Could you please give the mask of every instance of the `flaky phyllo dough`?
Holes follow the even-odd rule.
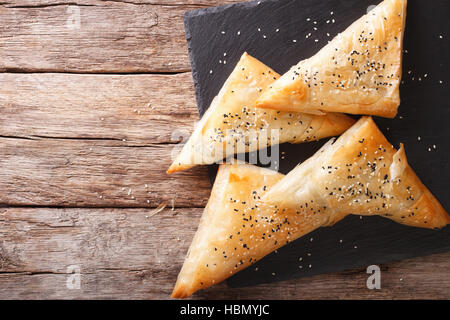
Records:
[[[344,115],[332,113],[320,116],[291,112],[259,109],[254,107],[255,102],[262,92],[279,77],[277,73],[256,59],[244,53],[234,70],[196,127],[190,138],[176,157],[167,173],[172,173],[190,168],[197,165],[212,164],[238,153],[245,153],[266,148],[272,145],[282,143],[301,143],[337,135],[343,132],[353,124],[354,120]]]
[[[198,290],[207,288],[224,280],[239,271],[250,266],[271,252],[307,234],[320,227],[331,226],[351,214],[370,216],[379,215],[405,225],[426,228],[441,228],[450,223],[450,218],[438,201],[422,183],[408,164],[403,146],[398,151],[389,143],[370,117],[364,117],[336,141],[330,141],[312,157],[298,166],[286,176],[270,170],[246,164],[221,165],[209,200],[172,294],[173,298],[185,298]]]
[[[261,96],[257,102],[257,107],[286,111],[292,111],[319,114],[323,112],[340,112],[356,114],[374,115],[393,118],[396,114],[400,101],[399,86],[401,81],[403,36],[405,24],[407,0],[385,0],[373,10],[355,22],[346,30],[337,36],[314,56],[300,62],[274,83]]]
[[[312,157],[293,170],[264,196],[264,200],[276,205],[303,208],[307,205],[310,210],[316,210],[320,208],[323,214],[334,215],[346,212],[361,215],[380,215],[406,225],[425,228],[441,228],[450,223],[450,217],[438,201],[422,183],[408,163],[403,145],[397,150],[390,144],[370,117],[364,117],[348,130],[334,143],[330,142]],[[308,202],[313,198],[314,205]]]
[[[197,232],[193,240],[172,294],[173,298],[185,298],[198,290],[207,288],[222,281],[241,270],[247,268],[266,255],[294,240],[322,226],[331,226],[343,218],[347,214],[333,216],[317,214],[307,210],[301,210],[264,203],[260,200],[272,186],[283,179],[284,175],[270,170],[246,164],[223,164],[219,168],[215,183],[208,203],[205,209]]]

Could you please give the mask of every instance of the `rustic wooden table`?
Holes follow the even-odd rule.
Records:
[[[180,129],[189,132],[198,117],[184,35],[182,15],[187,10],[233,2],[237,0],[116,0],[108,1],[86,0],[2,0],[0,7],[0,299],[101,299],[168,299],[210,191],[206,168],[199,168],[173,176],[165,175]],[[223,284],[198,294],[194,298],[307,299],[336,298],[450,298],[449,253],[414,259],[382,266],[382,290],[366,289],[367,271],[363,269],[242,289],[231,289]],[[76,281],[67,283],[71,270],[81,270],[79,290]],[[166,201],[169,208],[150,218],[151,210]]]

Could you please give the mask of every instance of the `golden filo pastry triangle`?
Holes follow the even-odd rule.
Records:
[[[220,282],[241,270],[250,266],[263,257],[280,247],[322,226],[331,226],[347,215],[328,215],[314,214],[307,210],[299,210],[263,203],[259,200],[272,186],[283,179],[284,175],[270,170],[246,164],[222,164],[219,169],[210,199],[205,209],[196,234],[193,240],[172,294],[172,298],[184,298],[199,290],[204,289]]]
[[[196,127],[193,133],[166,173],[172,173],[190,168],[197,165],[212,164],[237,153],[244,153],[266,148],[272,144],[289,142],[294,143],[299,143],[311,141],[340,134],[350,127],[355,121],[349,117],[341,114],[332,113],[321,116],[279,111],[258,109],[253,106],[256,100],[262,92],[280,76],[276,72],[248,54],[244,53],[226,82]]]
[[[441,228],[450,223],[450,217],[438,201],[422,183],[408,163],[403,145],[397,150],[390,144],[376,125],[371,117],[364,117],[334,142],[330,142],[312,157],[297,167],[266,193],[263,200],[282,206],[303,208],[307,205],[310,210],[315,211],[321,210],[321,214],[330,215],[338,215],[343,212],[361,215],[380,215],[391,219],[399,223],[411,226],[425,228]],[[309,202],[314,199],[314,205]]]
[[[292,68],[265,91],[257,101],[257,107],[268,108],[285,111],[293,111],[320,114],[324,112],[341,112],[353,114],[373,115],[392,118],[396,115],[400,101],[399,86],[401,81],[403,36],[405,25],[407,0],[385,0],[375,8],[355,22],[343,32],[339,34],[313,57],[302,61]]]

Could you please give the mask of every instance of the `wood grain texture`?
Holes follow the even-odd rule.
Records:
[[[111,141],[60,140],[48,139],[28,140],[7,138],[0,140],[2,155],[0,159],[0,204],[18,206],[54,206],[77,207],[157,207],[161,202],[173,203],[178,207],[197,207],[204,206],[209,196],[210,184],[205,168],[196,168],[177,175],[167,176],[165,171],[171,163],[170,156],[173,149],[173,145],[151,145],[135,147],[126,145],[126,143]]]
[[[189,136],[197,116],[190,73],[176,75],[136,75],[130,76],[51,74],[0,74],[0,104],[2,108],[0,115],[0,147],[2,154],[0,161],[0,204],[7,205],[93,207],[134,207],[157,206],[164,201],[180,206],[200,207],[206,203],[211,188],[204,166],[175,175],[169,176],[165,173],[179,147],[174,144]]]
[[[199,119],[194,96],[191,73],[186,73],[175,75],[90,75],[64,74],[30,74],[0,73],[0,136],[14,136],[26,138],[50,137],[57,138],[70,138],[126,140],[122,145],[140,145],[178,142],[182,137],[187,138],[192,130],[194,122]]]
[[[112,2],[125,3],[129,3],[139,5],[163,5],[167,6],[188,5],[192,5],[202,7],[216,6],[229,4],[243,1],[239,0],[132,0],[99,0],[98,3]],[[8,1],[2,1],[2,4],[8,7],[31,7],[52,6],[64,4],[75,4],[80,5],[92,3],[92,0],[82,0],[78,1],[64,0],[12,0]]]
[[[22,1],[8,1],[0,6],[0,71],[51,72],[104,73],[167,72],[182,72],[190,70],[185,41],[185,37],[182,17],[185,11],[191,10],[204,6],[208,1],[175,1],[171,0],[146,2],[90,1],[81,1],[74,5],[73,1]],[[217,0],[211,4],[218,4]]]
[[[167,209],[152,217],[148,217],[150,209],[90,209],[2,208],[0,214],[0,299],[26,298],[31,299],[53,298],[57,299],[80,298],[107,299],[168,299],[197,225],[202,209]],[[382,289],[373,291],[366,288],[367,275],[365,269],[337,273],[248,288],[232,289],[223,284],[197,294],[193,298],[202,299],[371,299],[450,298],[450,277],[448,273],[448,261],[450,254],[440,254],[381,266],[382,272]],[[75,264],[81,268],[81,289],[71,290],[66,288],[67,268]]]

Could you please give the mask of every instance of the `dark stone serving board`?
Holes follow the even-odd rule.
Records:
[[[284,73],[297,62],[314,54],[338,33],[343,31],[354,21],[367,12],[368,6],[379,4],[380,0],[268,0],[240,3],[186,12],[184,20],[199,112],[202,116],[245,50],[280,73]],[[401,90],[402,103],[396,119],[374,119],[395,147],[404,142],[410,164],[446,209],[450,210],[450,164],[448,160],[450,136],[450,72],[449,67],[450,39],[450,0],[409,0],[405,38],[404,69]],[[253,285],[372,265],[450,250],[450,227],[437,231],[407,227],[379,217],[363,217],[351,216],[330,228],[322,228],[296,241],[261,260],[253,267],[242,271],[228,280],[230,286],[236,287]],[[285,151],[286,157],[280,163],[280,172],[287,173],[299,163],[310,157],[326,140],[318,142],[296,145],[285,144],[280,147],[280,152]],[[218,167],[210,166],[212,181]],[[304,37],[311,32],[311,38]]]

